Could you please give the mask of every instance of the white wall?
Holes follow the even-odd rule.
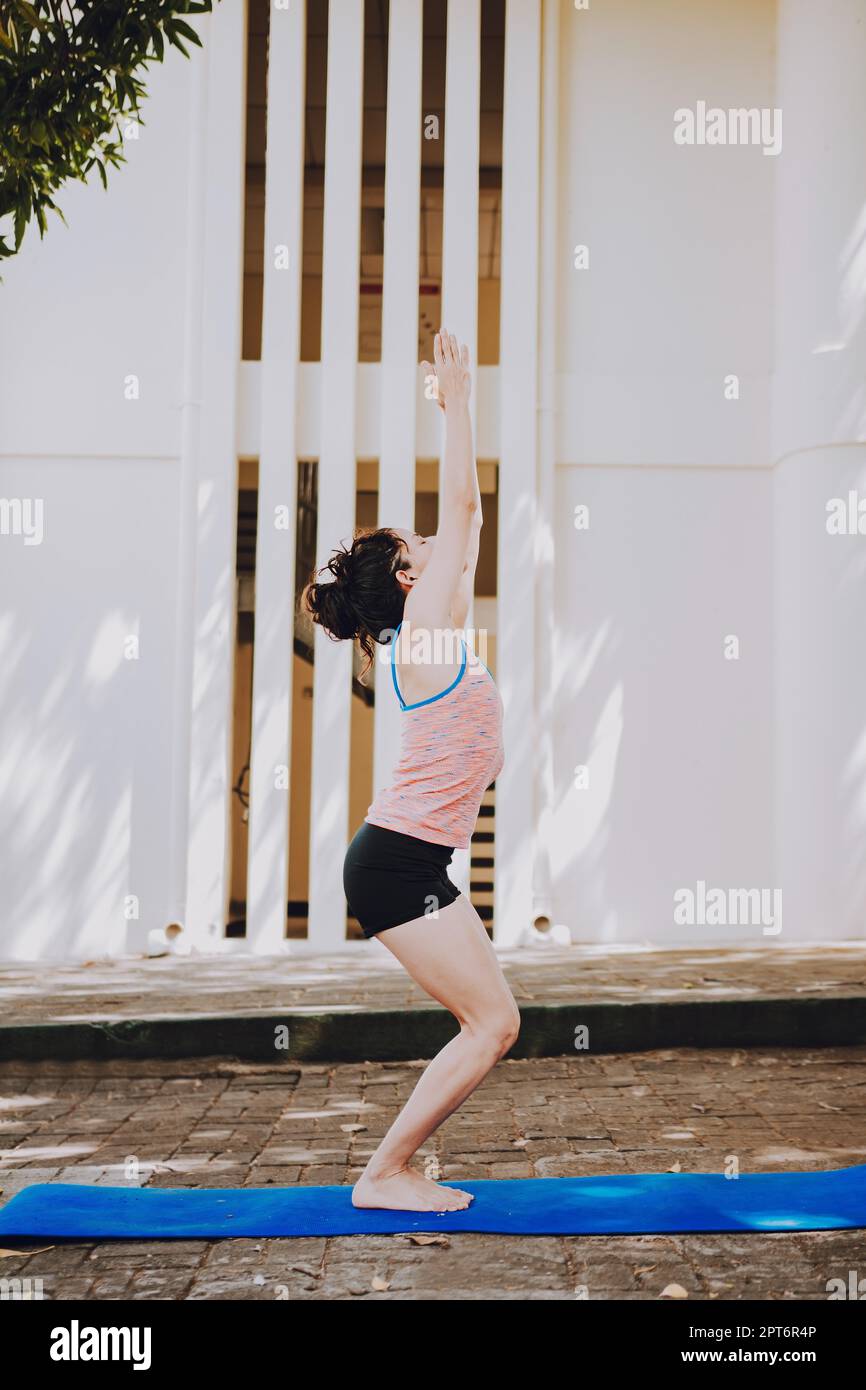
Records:
[[[2,955],[6,958],[86,957],[140,948],[146,927],[166,924],[168,882],[173,668],[173,621],[177,571],[178,472],[173,460],[65,459],[3,460],[3,487],[6,495],[44,498],[44,541],[27,547],[20,538],[3,537],[0,627],[0,703],[3,712],[0,842],[3,846]],[[138,919],[127,920],[124,901],[129,894],[139,897]],[[130,637],[139,641],[138,660],[125,657]]]
[[[866,937],[866,534],[828,534],[827,505],[829,499],[866,498],[866,81],[866,14],[861,0],[830,0],[818,10],[803,0],[780,0],[777,94],[786,114],[786,147],[779,164],[776,206],[776,322],[777,368],[774,380],[773,449],[776,466],[776,598],[778,861],[792,931],[813,936]]]
[[[60,200],[69,226],[51,218],[44,242],[31,230],[19,255],[4,263],[0,328],[0,497],[43,499],[45,526],[42,545],[25,546],[20,536],[0,536],[0,624],[3,734],[0,761],[4,899],[0,952],[4,958],[79,957],[141,948],[147,928],[165,925],[173,913],[169,881],[172,750],[179,710],[173,708],[187,200],[186,196],[191,64],[173,52],[151,69],[139,140],[127,140],[127,164],[110,174],[107,194],[97,179],[62,189]],[[132,893],[140,897],[139,920],[126,921],[123,900]],[[140,378],[140,400],[124,399],[126,374]],[[139,636],[140,658],[126,660],[123,645],[129,635]]]
[[[556,806],[552,859],[555,921],[567,924],[576,940],[690,945],[755,938],[751,929],[675,926],[673,893],[703,880],[713,887],[774,887],[772,723],[772,476],[769,470],[563,467],[557,471],[556,612],[558,638],[554,661]],[[589,530],[575,530],[572,519],[576,505],[589,507]],[[725,659],[725,640],[732,634],[739,639],[739,660]],[[578,789],[573,772],[580,764],[589,768],[589,788]]]
[[[679,146],[673,142],[674,112],[702,100],[721,106],[773,106],[774,4],[745,0],[720,8],[665,0],[635,1],[578,12],[563,5],[561,63],[560,297],[558,343],[556,728],[555,915],[580,940],[705,944],[755,938],[755,928],[676,927],[673,894],[700,881],[718,887],[774,887],[773,772],[772,480],[769,436],[773,325],[773,238],[774,158],[753,147]],[[575,531],[572,510],[578,503],[590,506],[590,530]],[[572,268],[577,244],[589,247],[589,270]],[[573,771],[588,763],[591,787],[575,789]],[[725,376],[739,376],[739,400],[725,400]],[[740,639],[739,660],[724,659],[727,636]]]
[[[723,6],[668,0],[623,0],[581,12],[564,3],[561,9],[559,251],[561,282],[558,327],[559,410],[557,456],[559,463],[765,465],[769,460],[769,375],[772,365],[774,159],[755,147],[675,145],[673,112],[703,99],[720,107],[773,105],[774,4],[769,0],[736,0]],[[729,372],[740,375],[740,400],[725,401],[722,383]],[[573,269],[575,245],[589,247],[589,270]]]
[[[775,473],[775,622],[776,656],[777,871],[784,896],[787,933],[813,939],[866,937],[866,587],[866,534],[829,534],[826,527],[829,499],[847,500],[851,491],[866,500],[866,447],[860,445],[795,453],[780,462]]]

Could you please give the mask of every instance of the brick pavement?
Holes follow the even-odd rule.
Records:
[[[0,1260],[0,1276],[41,1278],[45,1297],[55,1299],[571,1299],[582,1287],[594,1299],[657,1299],[666,1284],[680,1283],[692,1299],[824,1299],[829,1278],[866,1277],[866,1231],[617,1237],[519,1237],[467,1234],[422,1247],[402,1236],[171,1242],[72,1242]],[[446,1179],[656,1171],[715,1171],[734,1154],[744,1170],[833,1167],[866,1162],[866,1048],[678,1051],[504,1061],[425,1147]],[[177,1062],[5,1063],[0,1069],[0,1201],[24,1185],[40,1181],[125,1182],[137,1167],[137,1181],[159,1186],[223,1186],[352,1182],[411,1089],[425,1063],[274,1066],[205,1058]],[[12,1242],[6,1245],[43,1247],[50,1242]]]

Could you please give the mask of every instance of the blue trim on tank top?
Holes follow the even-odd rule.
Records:
[[[398,634],[402,625],[402,619],[393,635],[391,645],[391,670],[393,683],[401,708],[402,713],[434,702],[444,697],[459,683],[464,673],[466,665],[466,641],[461,637],[463,652],[461,668],[455,680],[444,690],[421,701],[408,704],[404,701],[398,685],[394,657],[394,653]]]

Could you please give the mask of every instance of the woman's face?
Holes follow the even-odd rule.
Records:
[[[404,554],[403,562],[396,573],[398,580],[407,591],[413,587],[414,583],[423,571],[432,554],[436,536],[423,536],[415,532],[392,527],[393,533],[400,537],[403,544]]]

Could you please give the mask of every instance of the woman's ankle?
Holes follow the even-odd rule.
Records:
[[[360,1178],[376,1182],[386,1180],[408,1170],[408,1163],[404,1162],[370,1159]]]

